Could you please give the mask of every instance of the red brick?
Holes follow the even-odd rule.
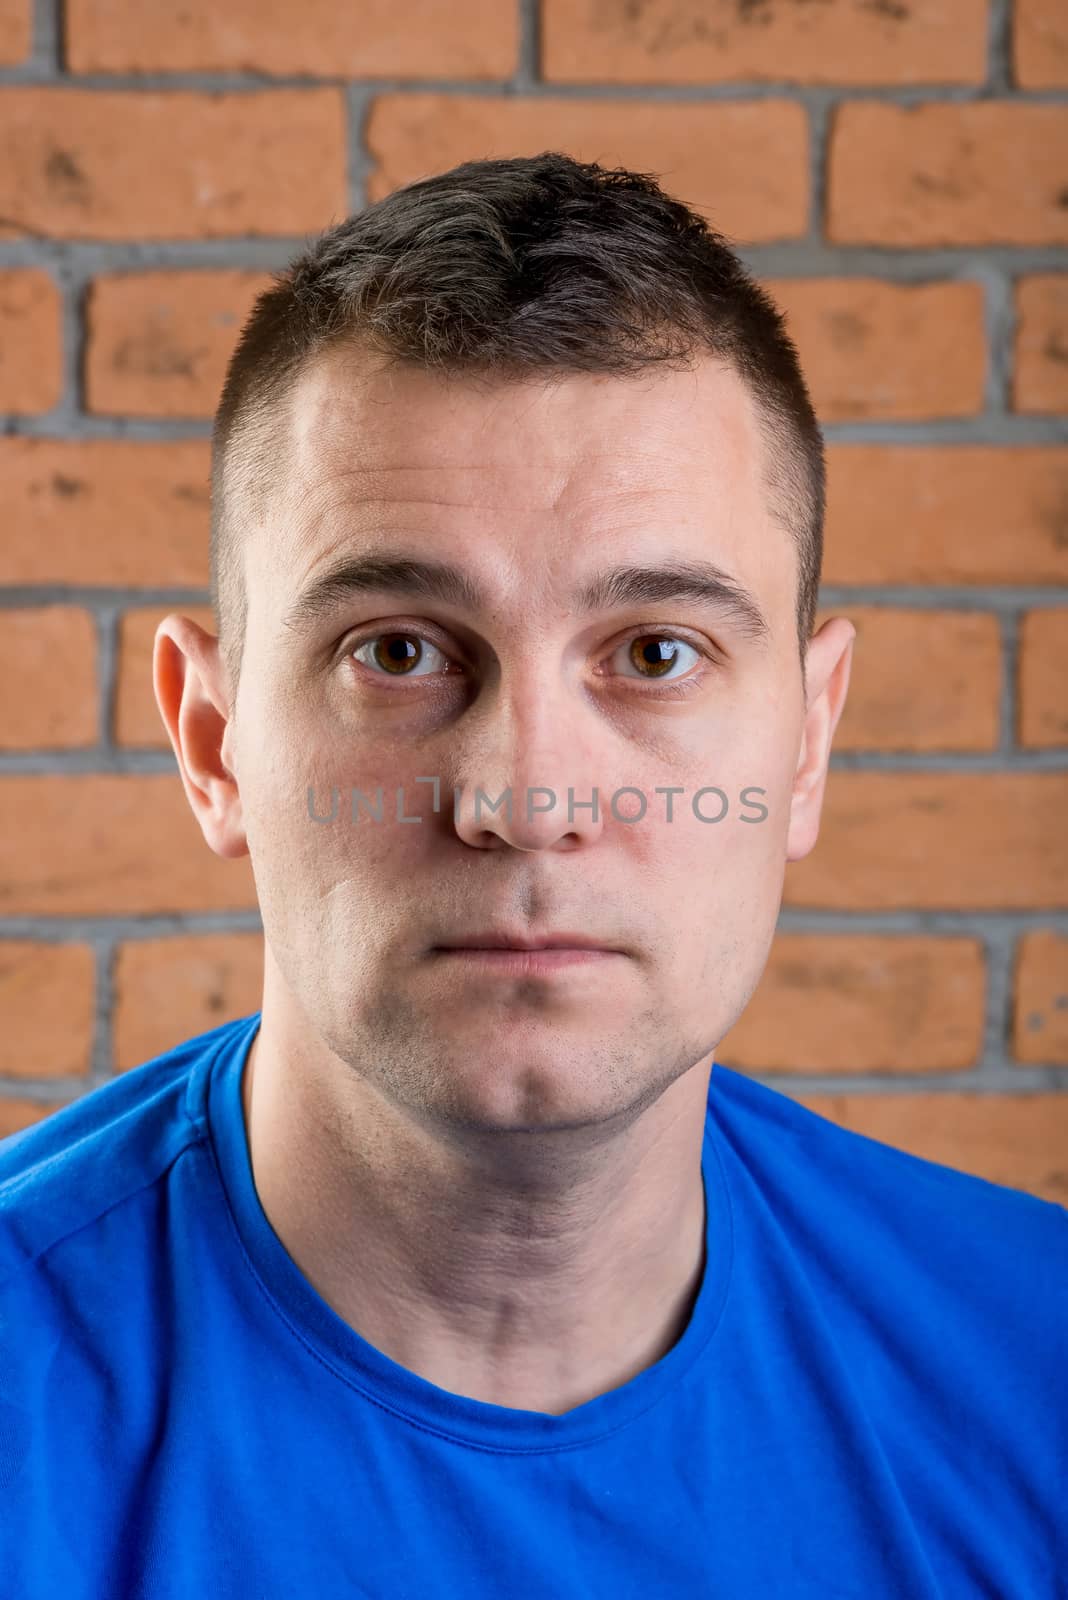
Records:
[[[784,905],[836,909],[1025,910],[1068,907],[1068,853],[1064,841],[1064,819],[1068,812],[1068,774],[1060,772],[922,773],[833,770],[827,777],[819,840],[807,857],[786,866]]]
[[[1052,446],[920,445],[899,446],[839,444],[828,447],[828,503],[823,581],[828,584],[1063,584],[1068,582],[1068,540],[1065,521],[1068,504],[1068,450]]]
[[[90,1071],[95,1014],[95,961],[93,949],[85,944],[8,939],[0,940],[0,1011],[4,1018],[4,1047],[0,1062],[0,1075],[10,1079],[38,1079],[84,1075]]]
[[[1068,1095],[1053,1093],[1024,1094],[933,1092],[894,1094],[855,1093],[794,1095],[800,1103],[842,1126],[928,1161],[933,1161],[1009,1187],[1021,1189],[1063,1206],[1068,1202]]]
[[[0,168],[0,239],[32,233],[68,239],[191,239],[241,235],[283,235],[319,231],[348,212],[344,107],[340,92],[334,88],[277,89],[248,93],[124,90],[105,93],[73,87],[12,87],[0,93],[0,137],[6,153]]]
[[[262,933],[234,932],[129,941],[118,948],[115,968],[116,1006],[114,1027],[116,1072],[124,1071],[166,1051],[186,1039],[259,1009],[262,1002],[264,948]]]
[[[257,906],[249,856],[224,861],[210,849],[189,806],[178,774],[154,775],[16,775],[0,778],[0,916],[57,916],[171,913],[199,910],[245,910]]]
[[[766,279],[764,285],[787,316],[788,330],[798,346],[803,370],[820,420],[897,419],[974,415],[983,408],[986,359],[982,285],[971,282],[893,284],[875,278]]]
[[[1014,0],[1012,45],[1014,81],[1018,86],[1029,89],[1055,88],[1068,85],[1068,13],[1062,0]]]
[[[975,939],[777,933],[766,969],[747,1008],[716,1051],[716,1061],[742,1070],[835,1073],[881,1071],[906,1074],[961,1070],[976,1064],[982,1052],[985,974],[982,945]]]
[[[20,683],[20,692],[0,699],[0,748],[7,750],[51,749],[94,745],[97,741],[97,702],[98,690],[96,628],[92,614],[80,607],[58,604],[41,607],[5,610],[0,635],[0,683]]]
[[[163,618],[176,610],[175,606],[156,606],[129,609],[119,620],[118,676],[115,703],[113,736],[118,744],[142,747],[172,748],[156,701],[153,682],[153,661],[156,629]],[[214,635],[214,616],[210,605],[180,607],[181,612]]]
[[[62,391],[62,300],[58,286],[47,272],[34,268],[0,270],[0,411],[12,414],[39,414],[49,411],[59,402]]]
[[[161,417],[211,417],[218,402],[228,361],[257,294],[271,285],[271,274],[240,271],[161,272],[111,275],[94,280],[88,298],[88,338],[86,364],[86,405],[90,412]]]
[[[1017,1061],[1024,1063],[1068,1064],[1068,938],[1050,930],[1038,930],[1023,935],[1018,946],[1014,968],[1013,1051]]]
[[[998,740],[1001,660],[1000,633],[996,617],[988,613],[945,610],[929,610],[847,604],[817,611],[816,628],[828,617],[845,614],[856,628],[848,696],[834,739],[834,750],[990,750]]]
[[[19,437],[0,440],[0,477],[4,484],[5,531],[0,544],[0,582],[8,584],[68,584],[143,586],[206,586],[209,580],[210,452],[208,441],[147,442],[123,440],[72,441]]]
[[[303,0],[303,4],[267,16],[258,0],[228,0],[224,8],[205,0],[188,0],[180,7],[146,7],[137,0],[66,0],[67,67],[73,72],[231,72],[335,78],[416,77],[479,79],[511,77],[518,63],[519,15],[515,4],[478,0],[451,0],[447,8],[432,0],[406,0],[403,8],[384,5],[341,6],[334,0]]]
[[[1034,748],[1068,747],[1068,607],[1039,608],[1024,614],[1019,627],[1019,675],[1017,708],[1020,744]]]
[[[377,163],[368,180],[368,198],[375,200],[414,179],[443,171],[466,159],[533,155],[548,149],[564,150],[581,160],[655,171],[666,190],[704,214],[713,226],[741,242],[796,238],[806,230],[808,213],[808,121],[802,105],[785,99],[697,104],[411,93],[379,96],[372,104],[366,127],[366,146]]]
[[[827,233],[833,242],[923,246],[1000,243],[1044,245],[1068,242],[1068,183],[1063,152],[1068,144],[1068,106],[986,101],[900,105],[871,101],[845,104],[834,113],[830,144]]]
[[[7,66],[18,65],[28,57],[32,48],[32,0],[0,0],[0,65]]]
[[[1012,408],[1020,412],[1060,412],[1068,410],[1068,273],[1029,276],[1017,281],[1015,299],[1017,317],[1012,388]]]
[[[542,0],[542,74],[546,79],[567,82],[702,83],[765,80],[834,84],[982,83],[986,77],[986,9],[970,0],[947,0],[935,7],[858,6],[851,0],[826,0],[819,6],[790,5],[753,12],[744,7],[692,0]]]

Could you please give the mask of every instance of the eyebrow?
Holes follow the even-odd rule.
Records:
[[[358,594],[386,592],[424,599],[434,599],[471,612],[490,611],[492,602],[469,572],[451,563],[393,553],[342,558],[316,576],[286,613],[283,626],[298,631],[309,630],[343,602]],[[657,565],[622,565],[607,570],[578,588],[571,596],[572,607],[583,614],[618,607],[693,601],[714,608],[736,624],[747,638],[762,644],[770,639],[770,626],[756,598],[720,567],[705,560],[680,560]]]

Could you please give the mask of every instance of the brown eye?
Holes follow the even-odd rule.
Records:
[[[685,641],[666,635],[645,634],[637,636],[628,642],[626,648],[629,661],[638,671],[641,676],[652,680],[665,678],[681,660],[682,666],[691,665],[680,652],[689,651],[695,660],[699,658],[699,652]]]
[[[387,634],[381,636],[373,643],[372,654],[376,664],[385,667],[390,673],[406,674],[409,668],[418,664],[421,652],[414,643],[411,636],[399,634]]]
[[[350,652],[355,658],[382,675],[397,677],[426,677],[441,669],[436,667],[434,658],[439,658],[447,670],[448,658],[431,642],[414,633],[394,631],[370,637]],[[429,671],[419,670],[429,665]]]

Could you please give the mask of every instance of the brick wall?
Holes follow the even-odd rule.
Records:
[[[258,1006],[262,942],[249,864],[214,858],[189,812],[152,694],[149,665],[156,621],[177,607],[207,622],[209,422],[228,353],[257,287],[313,232],[404,182],[467,158],[555,149],[653,171],[735,240],[787,310],[828,436],[831,485],[822,617],[844,610],[858,626],[850,699],[839,730],[818,848],[787,870],[781,925],[764,981],[717,1056],[850,1126],[912,1151],[1068,1203],[1068,7],[1060,0],[747,0],[412,0],[390,7],[303,0],[280,31],[252,0],[145,7],[134,0],[0,0],[0,461],[3,477],[0,759],[0,1131],[11,1131],[180,1040]]]

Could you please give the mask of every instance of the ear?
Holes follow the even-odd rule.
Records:
[[[804,858],[816,843],[833,736],[844,706],[850,677],[855,626],[844,617],[828,619],[810,641],[806,657],[806,706],[801,745],[792,793],[786,859],[792,861]]]
[[[186,617],[172,613],[163,619],[156,631],[153,662],[153,681],[157,703],[177,760],[185,792],[209,847],[222,858],[235,858],[248,853],[238,783],[231,768],[233,735],[226,691],[226,678],[217,638]]]

